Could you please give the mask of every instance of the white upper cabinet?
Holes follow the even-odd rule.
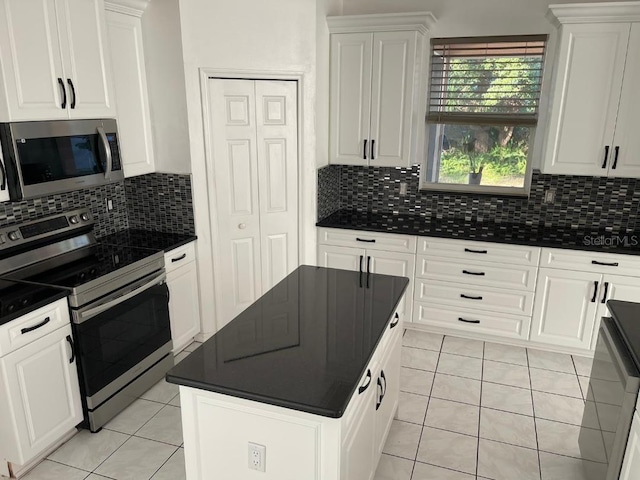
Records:
[[[421,93],[426,87],[423,77],[423,55],[429,25],[435,20],[430,13],[402,14],[329,17],[328,22],[331,34],[330,87],[330,162],[336,164],[383,166],[408,166],[417,161],[417,151],[422,134],[426,106]]]
[[[640,77],[640,22],[640,6],[640,2],[626,2],[617,4],[553,5],[551,11],[560,28],[559,46],[545,154],[542,164],[542,173],[599,176],[640,177],[640,138],[633,133],[640,117],[640,93],[637,87]]]
[[[144,55],[141,19],[142,11],[135,11],[135,15],[122,12],[117,5],[108,2],[106,15],[109,47],[113,69],[113,77],[115,88],[115,99],[118,115],[118,131],[125,176],[129,177],[154,172],[155,166],[151,120]]]
[[[115,117],[115,109],[109,56],[106,47],[106,32],[103,0],[0,0],[0,56],[2,60],[2,78],[5,93],[0,95],[0,121],[50,120],[55,119]]]

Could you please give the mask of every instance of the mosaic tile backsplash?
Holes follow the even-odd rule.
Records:
[[[125,179],[129,228],[153,230],[191,235],[195,235],[195,227],[192,194],[191,177],[187,175],[160,173],[155,173]]]
[[[135,228],[186,234],[191,235],[195,234],[190,175],[154,173],[130,178],[124,181],[103,186],[18,202],[0,202],[0,227],[44,217],[83,207],[89,206],[96,221],[95,228],[96,236],[100,237],[130,228]],[[114,208],[108,212],[106,206],[107,199],[112,199]]]
[[[597,230],[621,230],[634,231],[640,229],[640,179],[546,175],[534,171],[529,198],[419,191],[419,167],[403,168],[367,167],[331,165],[318,171],[318,214],[320,219],[340,209],[421,215],[439,219],[449,217],[484,222],[554,225]],[[544,194],[547,189],[556,189],[556,200],[554,204],[544,204]],[[400,182],[408,182],[408,195],[399,196]]]

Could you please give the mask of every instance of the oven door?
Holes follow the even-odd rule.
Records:
[[[618,480],[640,387],[640,375],[631,358],[612,318],[603,318],[600,326],[589,383],[589,388],[579,438],[579,445],[583,458],[608,463],[606,477],[601,477],[601,471],[597,469],[587,469],[586,473],[589,480]]]
[[[166,276],[163,271],[152,274],[97,301],[72,311],[74,334],[83,394],[86,398],[89,410],[94,409],[171,352],[172,347],[168,304],[169,292],[165,280]]]

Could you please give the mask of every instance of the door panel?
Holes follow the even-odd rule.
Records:
[[[605,282],[600,290],[598,298],[598,309],[595,321],[594,332],[598,332],[601,318],[611,316],[606,304],[607,300],[617,300],[633,302],[640,302],[640,278],[611,275],[605,275],[603,281]],[[591,344],[591,349],[594,351],[597,335],[594,335]],[[606,296],[605,293],[605,286],[606,288]]]
[[[69,110],[71,118],[91,118],[114,117],[116,113],[111,72],[110,59],[108,54],[104,0],[55,0],[59,19],[65,19],[59,22],[61,30],[60,35],[62,50],[65,54],[63,58],[64,63],[65,83],[69,79],[74,83],[76,106]]]
[[[603,23],[583,25],[564,25],[562,34],[558,78],[563,79],[554,93],[547,154],[544,173],[552,174],[606,175],[611,164],[612,143],[615,129],[619,98],[624,72],[630,23]],[[610,147],[608,164],[603,168],[606,144]]]
[[[258,189],[258,174],[256,140],[254,87],[251,81],[217,80],[210,80],[210,115],[212,138],[211,144],[215,185],[211,185],[217,202],[217,218],[213,219],[219,239],[219,292],[217,296],[219,329],[226,324],[257,299],[262,292],[260,258],[260,227]]]
[[[169,309],[170,313],[171,335],[173,342],[173,352],[177,352],[189,344],[200,331],[200,320],[198,290],[198,280],[196,262],[191,262],[167,274],[167,283],[170,293]]]
[[[533,341],[586,349],[590,348],[598,302],[599,287],[602,283],[602,276],[594,273],[557,270],[541,268],[539,272],[532,323],[530,340]]]
[[[6,74],[4,80],[6,84],[9,114],[10,118],[4,118],[3,121],[58,119],[68,118],[68,111],[62,107],[63,91],[57,80],[63,77],[61,55],[58,39],[58,30],[54,3],[50,0],[5,0],[0,8],[0,53],[5,64]]]
[[[370,272],[375,273],[400,276],[409,278],[410,282],[397,310],[400,315],[403,315],[404,321],[411,321],[412,316],[413,296],[413,280],[415,272],[415,263],[416,259],[415,255],[390,252],[386,252],[367,250],[367,255],[371,257],[371,261]]]
[[[416,32],[384,32],[374,34],[372,78],[371,132],[370,139],[375,142],[370,165],[379,166],[410,166],[411,120],[414,80],[414,72],[416,49]]]
[[[363,264],[366,253],[365,249],[361,249],[348,247],[341,247],[322,245],[318,247],[318,265],[323,267],[356,271],[361,271],[365,268]]]
[[[298,211],[297,112],[297,96],[296,83],[288,81],[255,81],[257,145],[257,162],[259,182],[260,228],[260,239],[262,259],[262,288],[265,293],[298,266]]]
[[[619,158],[615,169],[611,167],[610,176],[616,176],[640,178],[640,135],[637,135],[637,129],[640,124],[640,86],[640,23],[632,23],[626,60],[620,105],[617,119],[614,146],[619,146]]]
[[[373,37],[372,33],[331,34],[331,52],[330,79],[332,95],[330,101],[330,148],[329,159],[330,163],[361,165],[368,165],[368,160],[364,158],[365,142],[370,136],[371,90],[371,70]],[[367,144],[367,152],[371,145]]]

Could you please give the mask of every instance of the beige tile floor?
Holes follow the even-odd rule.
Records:
[[[591,361],[586,358],[407,330],[403,340],[400,404],[374,480],[459,480],[482,479],[505,480],[583,480],[584,466],[596,472],[603,469],[604,445],[594,449],[587,459],[582,458],[577,443]],[[96,434],[81,431],[53,453],[24,478],[28,480],[86,479],[145,480],[180,480],[185,478],[178,387],[162,381],[151,389]],[[179,362],[200,344],[194,343],[176,357]]]

